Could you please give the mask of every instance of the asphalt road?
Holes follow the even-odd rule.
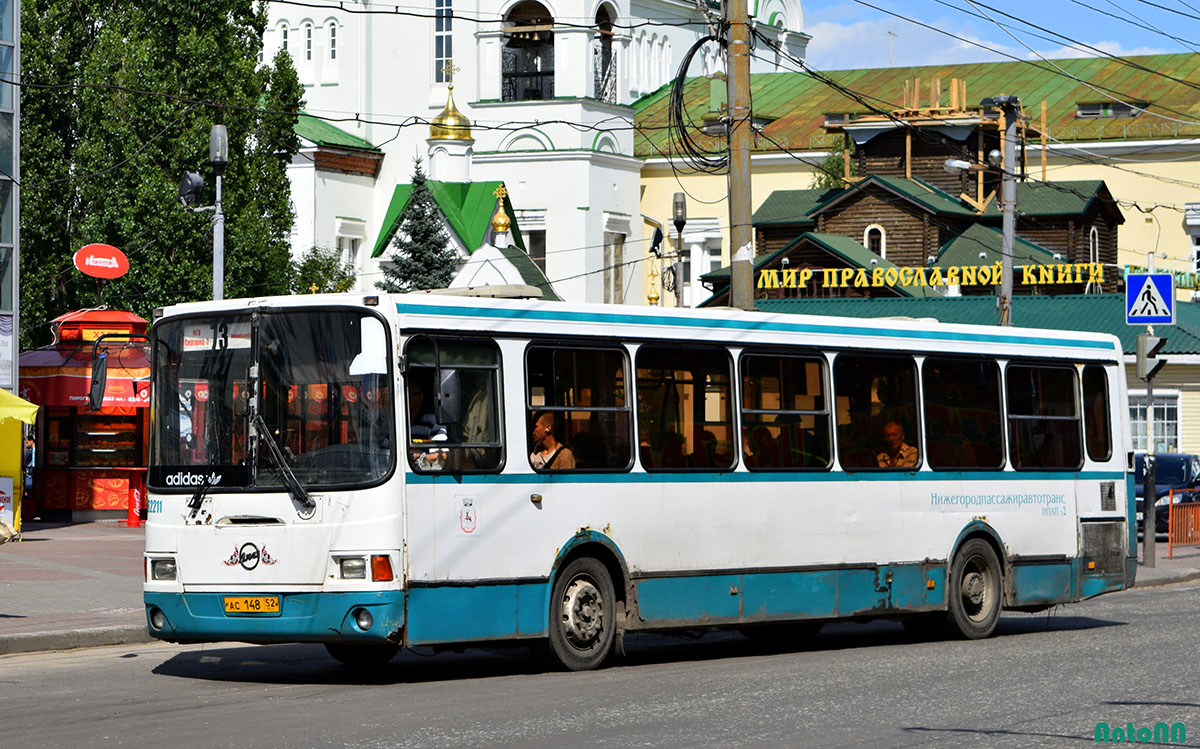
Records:
[[[1012,747],[1093,745],[1096,722],[1137,728],[1183,721],[1189,745],[1200,746],[1200,658],[1196,646],[1200,585],[1192,583],[1120,593],[1036,615],[1005,615],[996,638],[977,642],[916,640],[895,623],[831,625],[805,649],[770,653],[736,633],[630,637],[628,659],[602,671],[576,674],[546,672],[522,650],[405,654],[369,677],[353,673],[313,646],[135,646],[0,657],[0,745],[62,747],[121,745],[188,747],[353,745],[365,747],[522,746],[888,746]]]

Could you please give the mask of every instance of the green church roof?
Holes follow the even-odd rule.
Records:
[[[435,202],[452,230],[468,251],[472,252],[482,244],[488,234],[496,203],[495,191],[503,182],[496,181],[460,183],[426,180],[426,184]],[[379,257],[385,253],[400,224],[401,216],[411,196],[413,188],[411,184],[396,185],[372,252],[372,257]],[[506,195],[504,199],[505,210],[512,221],[511,231],[514,244],[524,249],[524,244],[510,200]]]
[[[330,146],[368,151],[380,153],[380,149],[364,139],[350,134],[323,120],[304,113],[300,113],[293,131],[300,137],[312,142],[318,146]]]

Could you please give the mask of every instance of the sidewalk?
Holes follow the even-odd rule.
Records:
[[[0,655],[4,654],[146,642],[152,641],[147,633],[142,598],[144,536],[142,529],[105,522],[67,525],[28,523],[23,526],[23,541],[0,545]],[[1156,586],[1200,578],[1200,546],[1177,549],[1173,559],[1168,559],[1165,536],[1157,543],[1157,566],[1150,569],[1138,564],[1137,587]]]

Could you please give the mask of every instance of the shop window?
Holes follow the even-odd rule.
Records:
[[[1156,392],[1154,396],[1154,441],[1157,452],[1178,452],[1180,448],[1179,413],[1179,393]],[[1147,400],[1144,392],[1136,394],[1130,393],[1129,402],[1133,446],[1136,451],[1147,451],[1146,413]]]

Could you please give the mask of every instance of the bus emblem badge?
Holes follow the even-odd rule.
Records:
[[[264,561],[268,564],[274,564],[276,561],[268,556],[261,555],[258,547],[253,543],[247,542],[239,548],[236,548],[229,558],[223,561],[224,566],[232,566],[239,565],[244,569],[248,571],[252,571],[259,565],[260,561]]]

